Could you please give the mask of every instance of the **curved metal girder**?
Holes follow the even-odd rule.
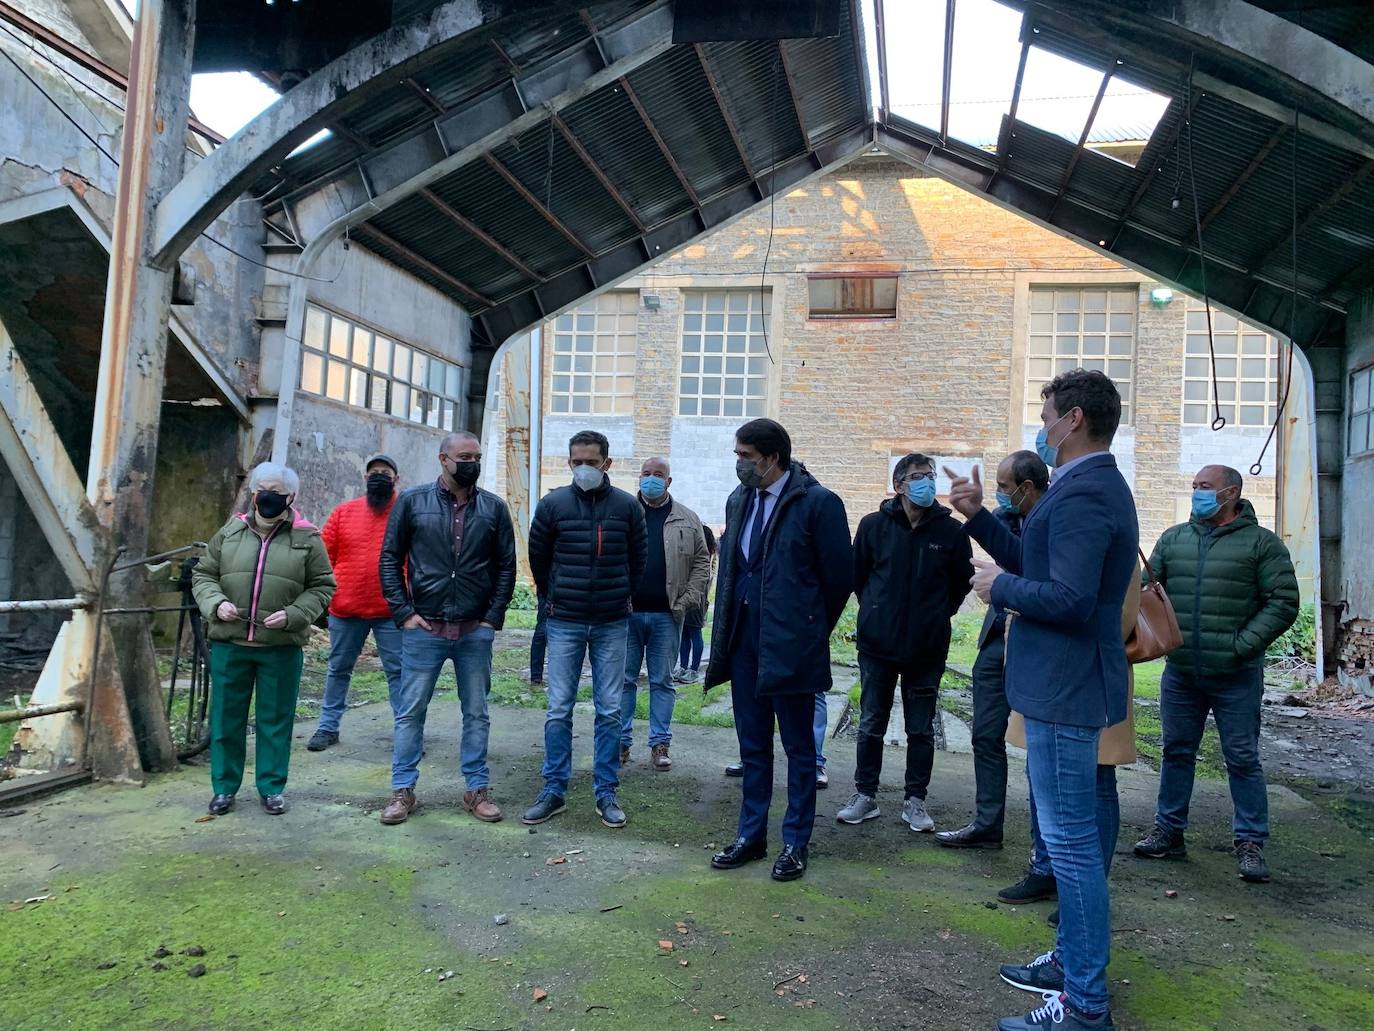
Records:
[[[384,31],[323,67],[296,86],[186,174],[157,207],[154,237],[149,248],[155,264],[166,269],[223,208],[270,168],[326,124],[360,108],[411,73],[422,57],[433,60],[441,50],[451,49],[471,34],[527,7],[516,0],[450,0],[427,13]]]

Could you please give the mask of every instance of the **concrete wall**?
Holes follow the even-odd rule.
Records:
[[[1338,648],[1342,680],[1367,693],[1374,693],[1374,566],[1369,557],[1370,544],[1374,541],[1374,483],[1374,452],[1350,455],[1346,440],[1351,402],[1349,374],[1374,362],[1374,289],[1365,292],[1350,309],[1347,326],[1344,401],[1340,439],[1345,456],[1340,488],[1343,499],[1341,514],[1342,593],[1344,604]]]

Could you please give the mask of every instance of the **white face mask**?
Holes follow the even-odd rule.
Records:
[[[582,490],[590,492],[600,487],[604,479],[605,474],[602,470],[594,466],[586,465],[580,465],[573,468],[572,473],[573,483]]]

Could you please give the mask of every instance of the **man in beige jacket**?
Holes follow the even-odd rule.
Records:
[[[670,769],[671,722],[677,692],[671,676],[679,650],[684,620],[689,608],[705,606],[710,573],[710,559],[701,522],[697,515],[672,497],[668,489],[672,481],[669,464],[664,457],[646,458],[641,468],[638,498],[644,510],[648,540],[648,557],[644,573],[633,595],[627,635],[627,649],[621,709],[621,765],[629,762],[639,674],[643,665],[648,667],[649,689],[649,740],[652,768],[663,773]]]

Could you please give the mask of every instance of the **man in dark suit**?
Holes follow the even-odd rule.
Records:
[[[715,869],[733,869],[767,855],[768,812],[772,795],[774,719],[788,759],[788,805],[782,828],[784,846],[772,869],[773,880],[791,881],[804,875],[815,814],[817,774],[813,721],[817,695],[831,687],[829,638],[852,591],[853,557],[844,503],[794,460],[788,431],[770,419],[755,419],[738,429],[734,448],[740,485],[727,500],[725,533],[721,542],[711,655],[704,683],[706,690],[729,680],[743,772],[743,793],[736,840],[711,858]]]
[[[1058,948],[1022,967],[1003,968],[1003,977],[1044,992],[1043,1007],[999,1021],[999,1031],[1112,1029],[1106,978],[1110,936],[1107,883],[1095,817],[1098,739],[1103,728],[1126,718],[1128,671],[1120,625],[1122,605],[1133,578],[1138,526],[1133,498],[1108,449],[1120,422],[1121,400],[1114,383],[1100,372],[1074,369],[1045,385],[1037,452],[1056,473],[1048,491],[1025,522],[1019,540],[982,507],[983,490],[976,469],[972,478],[952,477],[951,504],[968,518],[968,531],[998,563],[975,562],[974,591],[1012,616],[1007,635],[1006,691],[1010,707],[1025,716],[1028,766],[1039,824],[1050,854],[1061,903]]]
[[[1002,844],[1007,784],[1006,735],[1010,711],[1004,686],[1005,626],[1007,613],[992,604],[987,609],[977,643],[979,650],[972,671],[973,716],[972,735],[976,788],[976,810],[973,822],[959,829],[936,832],[935,839],[943,846],[961,848],[1000,848]],[[1015,536],[1019,538],[1022,524],[1049,486],[1049,469],[1034,452],[1022,450],[1007,456],[997,468],[997,508],[993,515]],[[1054,896],[1054,878],[1031,871],[1018,887],[1005,889],[1008,893],[1020,889],[1033,896],[1019,900],[1026,903]]]

